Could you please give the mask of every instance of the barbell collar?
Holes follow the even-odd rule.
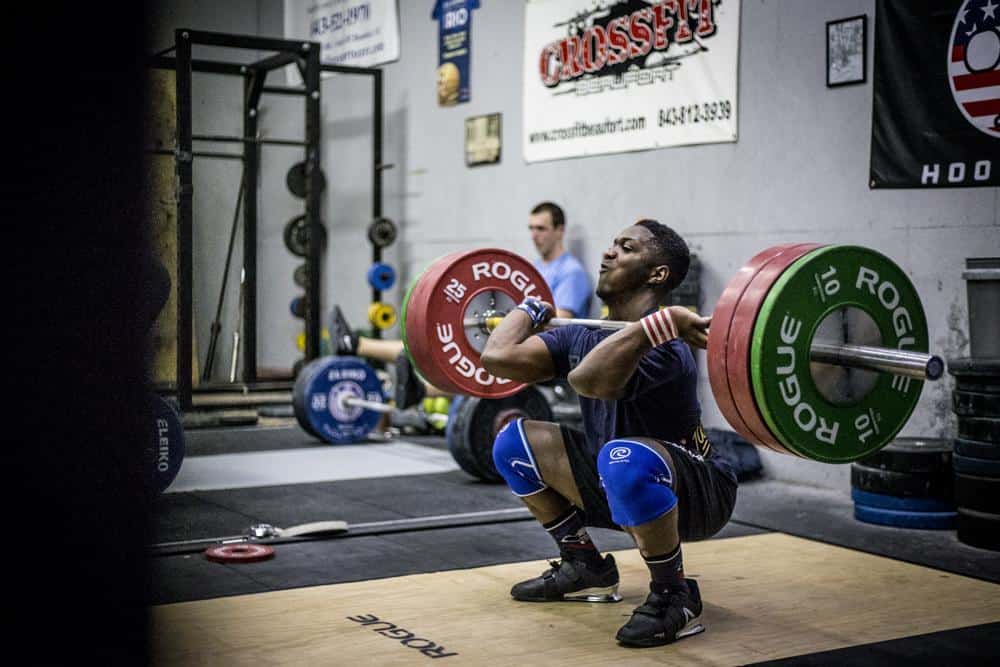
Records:
[[[815,341],[811,344],[810,355],[811,361],[906,376],[922,380],[937,380],[943,375],[945,365],[940,356],[923,353],[872,346],[865,346],[831,342]],[[562,327],[574,325],[611,330],[619,330],[631,323],[626,321],[571,318],[552,318],[547,322],[546,327]],[[468,318],[463,322],[466,327],[480,325],[484,331],[491,332],[499,323],[502,317],[496,316],[487,318]]]

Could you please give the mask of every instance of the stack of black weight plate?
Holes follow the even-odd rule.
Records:
[[[856,519],[868,523],[915,529],[949,529],[955,527],[956,515],[952,493],[952,447],[949,439],[897,438],[887,446],[852,465],[851,480]]]
[[[965,358],[948,360],[949,372],[954,376],[956,383],[952,396],[952,405],[958,421],[958,436],[954,443],[955,498],[958,509],[957,534],[959,540],[972,546],[1000,551],[1000,358]]]

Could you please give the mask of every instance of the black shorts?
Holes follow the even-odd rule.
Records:
[[[735,505],[737,490],[735,478],[713,463],[711,458],[704,459],[674,443],[659,441],[671,454],[678,480],[676,492],[678,497],[678,527],[682,541],[694,541],[708,538],[718,532],[728,521]],[[612,519],[606,496],[600,484],[596,459],[589,451],[585,435],[580,431],[564,426],[560,426],[571,469],[583,502],[587,526],[622,530]]]

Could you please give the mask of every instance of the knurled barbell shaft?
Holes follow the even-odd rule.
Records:
[[[939,356],[924,353],[873,346],[865,346],[825,341],[812,341],[810,355],[812,361],[894,374],[925,380],[938,380],[944,372],[944,362]],[[625,321],[567,318],[553,318],[547,323],[547,327],[559,327],[577,325],[610,330],[618,330],[631,323]],[[487,330],[493,330],[502,317],[490,317],[485,322],[480,318],[466,321],[465,326],[483,324]]]

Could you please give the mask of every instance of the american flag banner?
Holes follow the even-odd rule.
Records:
[[[870,181],[871,188],[994,187],[1000,184],[1000,0],[876,0],[873,111]]]
[[[949,46],[949,73],[954,99],[965,116],[973,125],[992,136],[1000,136],[1000,42],[1000,32],[998,28],[1000,5],[992,0],[967,0],[960,8],[956,17]]]

